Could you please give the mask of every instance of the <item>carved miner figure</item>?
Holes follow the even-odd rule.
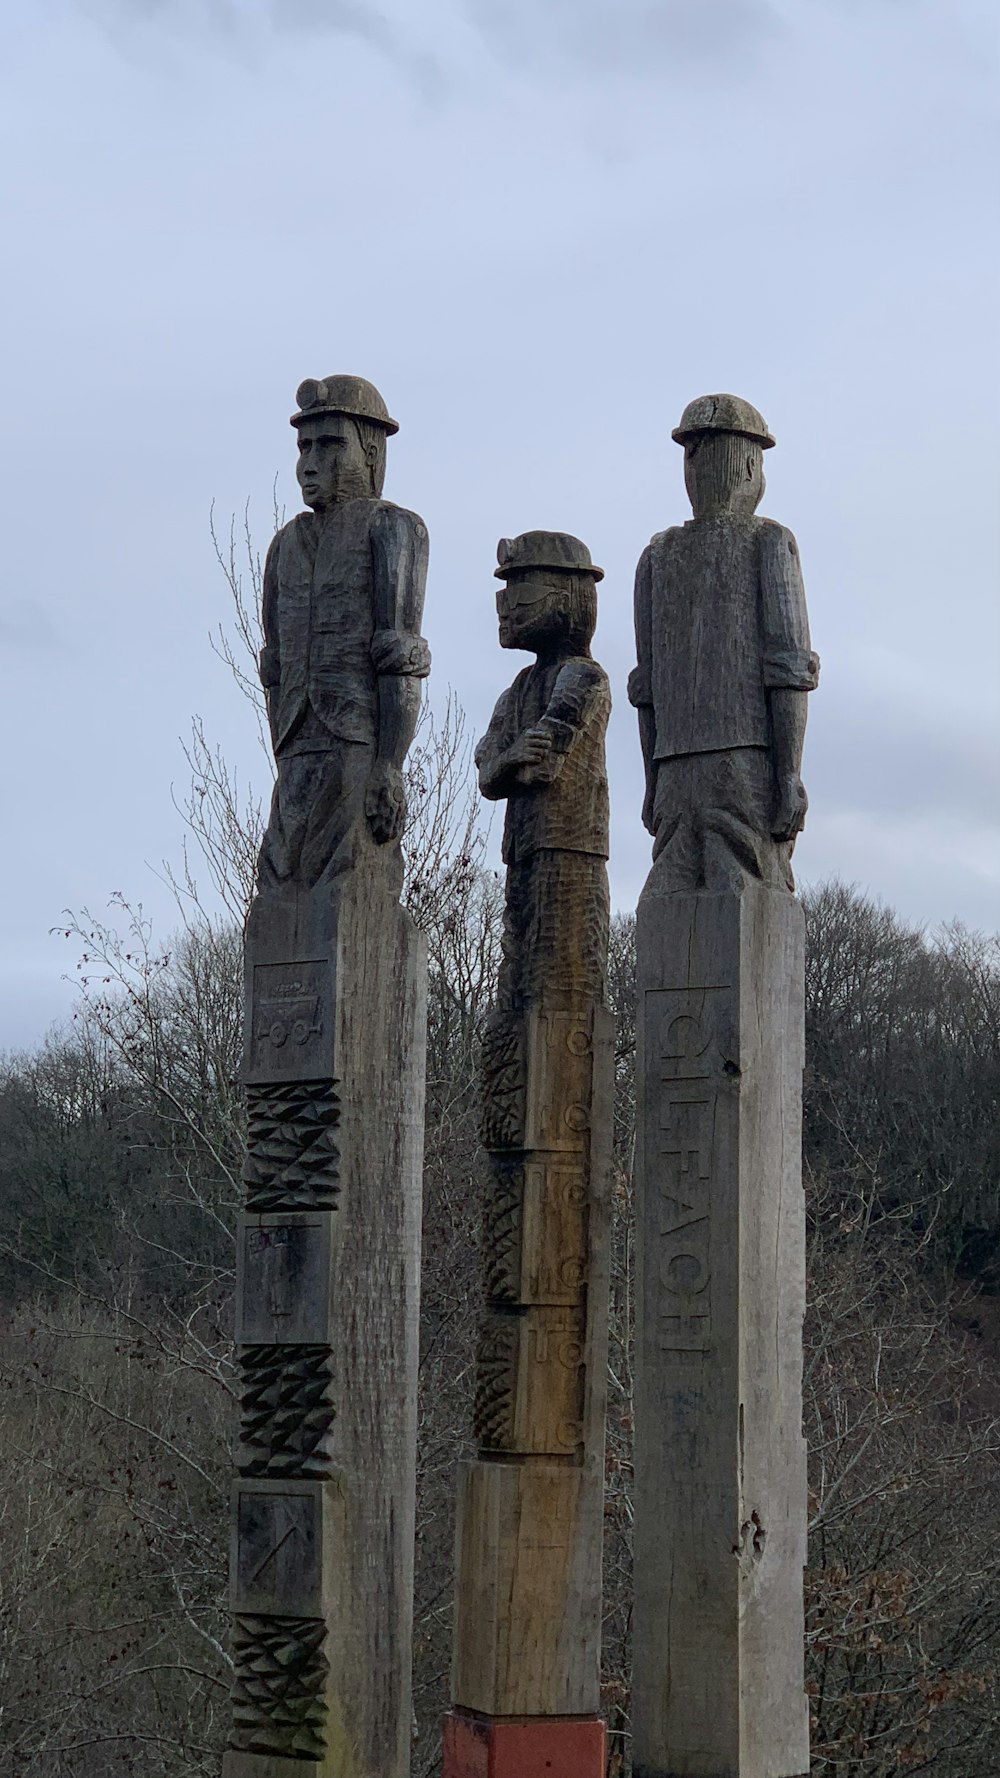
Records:
[[[399,430],[377,389],[363,378],[341,375],[303,381],[296,393],[300,408],[290,419],[298,434],[297,478],[308,510],[279,530],[267,554],[263,591],[264,646],[260,665],[278,774],[259,864],[261,890],[293,881],[304,890],[352,865],[365,826],[376,846],[397,846],[406,816],[402,768],[419,713],[419,680],[429,672],[429,652],[420,632],[428,552],[427,530],[417,515],[382,499],[387,437]]]
[[[655,536],[640,559],[634,592],[638,664],[629,681],[629,699],[637,706],[646,774],[643,821],[652,834],[659,890],[739,887],[748,880],[793,888],[790,857],[808,805],[799,771],[806,723],[806,696],[817,684],[819,664],[810,642],[798,547],[790,530],[755,513],[764,492],[763,451],[775,443],[757,409],[733,395],[713,395],[690,402],[672,436],[685,450],[685,481],[694,517]]]
[[[596,583],[603,575],[580,540],[565,534],[534,531],[499,544],[496,576],[505,583],[497,598],[501,647],[535,651],[537,658],[502,695],[475,756],[483,796],[507,801],[502,855],[508,867],[503,959],[498,991],[499,1008],[517,1010],[546,988],[602,993],[607,954],[609,905],[605,864],[608,854],[608,794],[604,763],[604,740],[611,705],[607,676],[589,653],[596,622]]]
[[[817,682],[796,542],[786,527],[755,515],[764,490],[763,452],[775,443],[756,408],[731,394],[692,401],[672,437],[682,445],[693,518],[654,537],[639,562],[634,596],[638,661],[628,689],[638,712],[646,779],[643,819],[654,835],[653,864],[636,913],[636,1272],[632,1766],[636,1778],[807,1778],[810,1760],[803,1664],[807,1492],[802,1417],[802,1323],[805,1298],[805,1221],[801,1174],[801,1089],[804,1043],[804,919],[792,889],[790,856],[808,806],[800,772],[808,694]]]
[[[381,498],[388,436],[398,430],[376,388],[361,377],[338,375],[299,384],[297,474],[307,510],[282,527],[268,551],[264,577],[262,670],[277,778],[245,937],[245,1031],[242,1076],[247,1092],[246,1201],[237,1226],[236,1340],[242,1374],[242,1412],[231,1525],[232,1719],[222,1778],[404,1778],[410,1769],[412,1624],[419,1280],[426,1014],[426,945],[401,903],[404,760],[414,732],[428,653],[420,632],[429,541],[420,518]]]
[[[488,799],[505,798],[506,901],[498,1003],[484,1036],[481,1064],[484,1164],[483,1276],[485,1301],[479,1330],[474,1417],[478,1459],[462,1468],[459,1484],[453,1708],[444,1722],[444,1778],[465,1778],[475,1770],[512,1778],[550,1766],[580,1778],[603,1778],[607,1761],[599,1681],[611,1127],[614,1021],[605,1001],[609,917],[608,804],[603,742],[611,706],[607,677],[591,655],[600,571],[577,537],[533,530],[498,546],[500,643],[537,655],[501,697],[476,753],[481,789]]]

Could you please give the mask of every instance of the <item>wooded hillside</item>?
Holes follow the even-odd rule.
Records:
[[[89,924],[81,940],[86,982],[74,1026],[0,1068],[0,1357],[5,1432],[0,1457],[0,1771],[57,1778],[217,1772],[228,1712],[226,1529],[237,1389],[231,1348],[232,1236],[241,1159],[239,932],[196,918],[160,953],[139,920],[125,935]],[[806,1157],[810,1276],[806,1379],[812,1521],[807,1627],[816,1773],[884,1778],[897,1771],[988,1778],[1000,1721],[1000,1215],[1000,946],[956,927],[932,941],[856,891],[836,883],[808,895]],[[431,944],[431,995],[425,1195],[414,1774],[433,1773],[449,1658],[455,1461],[469,1449],[477,1270],[476,1044],[496,973],[501,887],[479,857],[458,796],[410,873],[409,901]],[[610,979],[619,1019],[611,1406],[607,1470],[606,1689],[615,1771],[628,1771],[632,1050],[633,921],[616,919]]]

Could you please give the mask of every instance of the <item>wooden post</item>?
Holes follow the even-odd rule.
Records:
[[[238,1477],[233,1494],[231,1575],[235,1670],[231,1734],[223,1778],[405,1778],[409,1771],[418,1308],[426,1022],[426,968],[424,942],[399,904],[404,758],[413,734],[428,654],[419,632],[427,557],[427,533],[418,517],[380,499],[386,437],[397,429],[376,389],[359,377],[306,379],[298,390],[299,478],[308,507],[277,534],[265,564],[263,680],[278,772],[246,940],[244,1077],[248,1098],[247,1197],[238,1232],[236,1335],[243,1379]]]
[[[595,570],[583,545],[561,534],[533,533],[501,546],[501,640],[508,646],[538,649],[539,658],[502,698],[476,756],[484,794],[508,799],[504,852],[509,867],[499,1002],[483,1047],[483,1141],[490,1171],[484,1223],[485,1310],[480,1330],[475,1411],[479,1459],[465,1466],[459,1482],[452,1710],[444,1726],[444,1778],[604,1778],[607,1735],[598,1714],[608,1276],[608,1227],[614,1024],[604,998],[608,932],[607,819],[604,737],[610,703],[605,675],[588,654],[596,615]]]
[[[638,711],[646,774],[645,823],[654,837],[653,865],[637,914],[637,1265],[633,1767],[635,1778],[801,1778],[809,1766],[808,1716],[803,1686],[803,1589],[807,1497],[801,1397],[805,1254],[801,1162],[801,1078],[803,1062],[803,919],[793,896],[790,855],[808,805],[800,774],[807,694],[817,681],[795,539],[785,527],[754,514],[763,492],[762,453],[775,443],[758,412],[742,399],[719,394],[691,402],[673,436],[685,448],[685,480],[695,517],[653,538],[636,572],[635,610],[638,664],[628,688]]]
[[[238,1479],[234,1491],[231,1602],[235,1624],[234,1715],[224,1778],[284,1778],[282,1760],[294,1766],[294,1778],[404,1778],[409,1771],[413,1536],[425,1006],[424,944],[397,903],[357,870],[337,896],[327,932],[270,918],[251,931],[247,949],[249,1151],[246,1208],[239,1230],[237,1336],[244,1384]]]
[[[790,895],[750,887],[742,894],[643,896],[637,918],[638,979],[636,1200],[637,1264],[635,1575],[633,1712],[636,1773],[649,1778],[792,1778],[808,1772],[808,1725],[804,1692],[802,1575],[805,1558],[805,1449],[801,1426],[801,1329],[804,1306],[804,1222],[800,1167],[803,935],[802,911]]]

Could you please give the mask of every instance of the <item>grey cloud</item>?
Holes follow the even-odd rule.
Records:
[[[268,17],[275,28],[317,33],[330,31],[359,39],[377,50],[411,76],[429,97],[444,84],[445,70],[441,60],[415,43],[399,29],[397,22],[371,6],[368,0],[271,0]]]
[[[25,598],[11,598],[0,602],[0,641],[9,646],[48,651],[60,649],[63,645],[48,615],[42,608]]]
[[[709,61],[716,67],[737,62],[754,53],[759,45],[784,29],[783,20],[768,0],[616,0],[527,0],[467,0],[467,13],[495,52],[532,70],[572,66],[584,74],[666,72],[677,62]]]
[[[245,0],[84,0],[84,10],[110,30],[137,22],[151,26],[164,22],[193,32],[210,31],[222,44],[243,45],[253,28],[254,18],[277,33],[322,34],[351,38],[369,45],[411,78],[429,96],[434,96],[444,84],[444,62],[421,46],[391,18],[366,0],[260,0],[256,6],[248,6]]]
[[[825,729],[817,712],[807,740],[808,776],[818,804],[878,814],[959,817],[971,827],[996,827],[1000,808],[1000,754],[995,737],[984,722],[982,734],[958,733],[934,722],[934,712],[908,709],[893,700],[878,707],[842,687],[838,697],[836,729]]]

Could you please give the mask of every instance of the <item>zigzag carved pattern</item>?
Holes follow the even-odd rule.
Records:
[[[340,1103],[332,1081],[322,1081],[248,1086],[248,1152],[243,1171],[248,1208],[256,1212],[292,1209],[335,1209],[339,1192],[339,1158],[335,1135],[340,1119]]]
[[[335,1410],[332,1394],[332,1350],[323,1344],[295,1344],[282,1346],[258,1345],[242,1347],[240,1354],[243,1383],[239,1468],[248,1475],[262,1476],[323,1477],[329,1470]]]
[[[327,1627],[322,1619],[236,1615],[234,1622],[234,1653],[233,1722],[230,1745],[235,1750],[287,1758],[322,1760],[326,1751],[325,1727],[328,1707],[324,1688],[330,1666],[323,1650]]]
[[[526,1072],[524,1020],[516,1016],[493,1013],[484,1032],[480,1061],[481,1105],[481,1141],[487,1149],[522,1147],[524,1138]]]
[[[480,1329],[477,1356],[474,1414],[474,1434],[479,1448],[506,1450],[512,1446],[518,1335],[518,1320],[516,1316],[501,1313],[486,1316]]]
[[[486,1200],[483,1229],[483,1271],[487,1300],[515,1303],[519,1298],[524,1182],[524,1164],[491,1156],[491,1180]]]

